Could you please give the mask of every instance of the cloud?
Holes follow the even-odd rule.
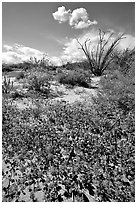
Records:
[[[27,47],[25,47],[21,46],[20,48],[19,46],[17,50],[19,54],[27,56],[28,55],[29,56],[33,56],[31,57],[36,56],[38,58],[42,57],[43,53],[44,52],[40,52],[40,51],[33,48]]]
[[[83,53],[81,49],[79,49],[79,47],[78,43],[76,39],[70,39],[70,41],[64,44],[63,52],[61,58],[63,62],[74,62],[79,61],[85,59],[85,55]]]
[[[5,44],[3,47],[6,51],[12,51],[12,46],[10,46]]]
[[[33,48],[24,46],[22,45],[20,45],[16,43],[16,44],[12,45],[14,46],[8,45],[3,45],[3,47],[6,51],[5,50],[2,54],[2,62],[4,63],[11,64],[15,64],[20,63],[26,61],[27,61],[31,58],[29,57],[35,57],[38,59],[36,60],[42,59],[45,53]],[[52,56],[54,57],[49,58],[48,56],[48,58],[53,65],[58,66],[62,64],[62,60],[60,58],[56,57]]]
[[[54,19],[59,21],[59,23],[65,22],[69,20],[71,10],[69,8],[68,12],[63,5],[62,7],[58,7],[58,10],[54,13],[52,14],[54,18]]]
[[[91,48],[90,46],[91,50],[97,43],[98,39],[98,32],[94,30],[94,32],[92,31],[87,32],[81,35],[76,38],[72,38],[68,40],[69,41],[64,44],[63,52],[61,57],[65,62],[65,60],[71,62],[81,61],[86,59],[86,57],[81,48],[79,44],[78,43],[77,39],[78,39],[81,44],[83,45],[86,40],[89,39],[90,39],[92,43],[90,44]]]
[[[3,52],[2,55],[2,62],[5,63],[10,64],[11,62],[11,64],[15,62],[16,60],[19,61],[15,58],[17,58],[17,56],[15,52],[7,51],[9,52]]]
[[[85,8],[79,8],[75,9],[72,11],[69,9],[68,11],[63,5],[62,7],[58,7],[58,10],[54,13],[52,14],[55,20],[58,20],[59,22],[60,23],[68,21],[70,26],[76,29],[81,29],[89,27],[89,26],[97,24],[97,21],[94,20],[94,21],[89,20],[88,15],[88,14]]]
[[[87,22],[81,21],[80,21],[74,25],[74,28],[77,29],[81,29],[89,27],[90,25],[94,25],[97,24],[97,21],[90,22],[92,21],[88,20]]]
[[[32,57],[36,57],[37,59],[41,59],[44,53],[40,51],[33,48],[22,46],[24,45],[14,44],[13,46],[7,45],[3,45],[3,47],[6,51],[2,53],[2,62],[5,63],[18,63],[29,60],[31,56]]]
[[[73,10],[73,11],[69,20],[69,22],[70,26],[74,27],[76,29],[80,29],[89,27],[90,25],[97,24],[97,21],[93,21],[93,22],[88,19],[88,15],[86,9],[84,8],[80,8]]]
[[[118,46],[120,50],[121,49],[122,50],[127,48],[132,49],[135,47],[135,37],[131,35],[128,34],[124,36],[127,38],[122,39]]]
[[[22,55],[18,53],[15,51],[6,51],[8,52],[3,52],[2,55],[2,61],[3,63],[12,64],[20,63],[24,61],[26,61],[30,58],[28,56],[24,55]]]
[[[52,64],[57,66],[61,66],[62,64],[62,60],[58,57],[51,57],[50,59]]]

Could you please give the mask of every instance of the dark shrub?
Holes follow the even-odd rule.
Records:
[[[25,97],[26,96],[22,93],[16,90],[16,91],[11,94],[11,97],[14,99],[20,99]]]
[[[23,71],[21,73],[20,71],[16,77],[17,81],[18,80],[25,78],[25,75]]]
[[[68,71],[67,73],[63,73],[58,75],[58,81],[63,84],[69,84],[73,86],[77,85],[80,86],[87,88],[90,88],[90,78],[87,72],[86,72],[82,70],[76,70],[78,71],[74,70],[76,71]]]
[[[2,64],[2,72],[10,72],[14,70],[14,68],[9,65],[5,64]]]

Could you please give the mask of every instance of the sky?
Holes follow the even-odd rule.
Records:
[[[28,60],[31,57],[35,57],[38,59],[42,58],[43,54],[46,53],[54,65],[59,65],[63,62],[71,61],[72,62],[80,60],[85,58],[84,54],[78,45],[77,38],[83,44],[86,39],[91,39],[93,45],[95,46],[97,42],[98,30],[100,29],[107,31],[114,32],[114,38],[120,33],[125,33],[126,38],[122,40],[119,46],[119,49],[133,48],[135,41],[135,2],[63,2],[59,2],[3,2],[2,5],[2,61],[5,63],[16,63]]]

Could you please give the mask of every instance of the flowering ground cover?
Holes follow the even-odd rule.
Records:
[[[47,98],[43,97],[44,92],[40,90],[45,86],[42,78],[42,84],[37,79],[36,89],[28,89],[28,94],[38,106],[36,108],[29,106],[24,109],[20,109],[15,105],[11,99],[14,95],[3,93],[3,99],[2,110],[3,114],[2,123],[2,154],[3,158],[2,173],[2,192],[3,202],[72,202],[70,201],[79,202],[135,202],[135,139],[134,88],[134,83],[130,83],[115,74],[108,79],[107,77],[102,80],[102,94],[97,97],[90,96],[95,103],[88,103],[81,101],[70,104],[64,101],[56,101],[53,103]],[[11,84],[5,82],[7,89],[11,90]],[[48,88],[50,86],[48,81]]]

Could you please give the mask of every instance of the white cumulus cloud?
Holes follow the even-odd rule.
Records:
[[[93,22],[88,19],[88,14],[85,8],[80,8],[73,10],[73,11],[69,20],[69,22],[70,26],[74,27],[76,29],[80,29],[85,28],[91,26],[89,25],[97,24],[97,21],[93,21]]]
[[[61,58],[65,63],[65,61],[68,62],[68,61],[71,62],[75,62],[80,60],[85,59],[85,57],[81,49],[79,49],[79,47],[78,43],[76,39],[71,39],[66,43],[64,44],[63,53],[61,57]]]
[[[84,22],[86,21],[80,21],[74,25],[74,28],[77,29],[81,29],[89,27],[90,25],[94,25],[97,24],[97,21],[95,21],[91,22],[89,19],[88,21]]]
[[[70,16],[70,12],[71,12],[69,8],[68,12],[63,5],[62,7],[58,7],[58,10],[56,12],[52,14],[55,20],[58,20],[59,22],[60,23],[68,21]]]
[[[94,25],[97,24],[97,21],[94,20],[94,21],[89,20],[88,15],[88,14],[85,8],[79,8],[75,9],[72,11],[69,9],[68,11],[63,5],[62,7],[58,7],[58,10],[54,13],[53,14],[54,19],[59,21],[59,23],[65,22],[68,21],[69,25],[74,28],[77,29],[81,29],[89,27],[90,25]]]

